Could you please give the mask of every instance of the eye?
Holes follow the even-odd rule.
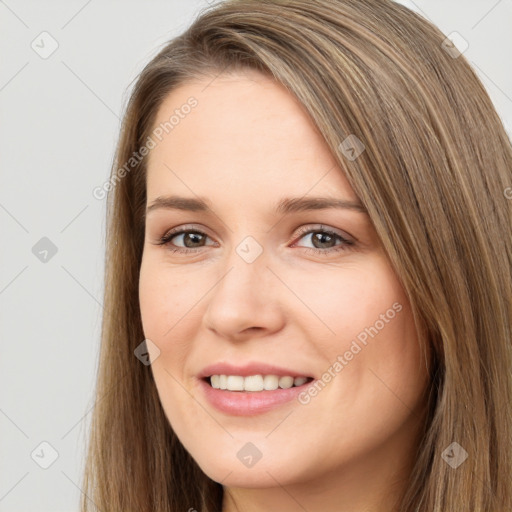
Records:
[[[156,245],[164,245],[168,246],[171,252],[178,252],[182,253],[197,252],[197,250],[205,246],[204,241],[209,238],[205,233],[196,229],[185,229],[181,228],[181,229],[168,232],[160,238]],[[180,243],[184,244],[184,246],[176,246],[176,242],[170,242],[176,239]]]
[[[301,239],[304,238],[308,238],[314,247],[307,248],[309,253],[310,252],[317,254],[327,255],[336,252],[349,249],[355,243],[335,231],[327,229],[320,225],[319,227],[302,230],[299,234]],[[340,243],[336,244],[337,240]]]
[[[346,238],[342,235],[331,229],[327,229],[323,226],[318,226],[314,228],[303,228],[299,233],[300,239],[304,238],[308,238],[314,247],[305,248],[307,252],[311,252],[315,254],[328,255],[339,251],[346,250],[355,245],[353,241]],[[206,246],[206,240],[211,238],[205,233],[196,229],[187,229],[182,227],[171,231],[160,238],[157,244],[167,246],[170,251],[174,253],[193,253]]]

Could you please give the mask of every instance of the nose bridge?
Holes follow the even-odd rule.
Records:
[[[268,260],[268,251],[264,250],[263,245],[252,236],[249,235],[242,238],[241,242],[234,244],[229,252],[225,257],[225,266],[226,272],[216,288],[218,293],[228,293],[232,298],[237,300],[250,299],[254,302],[266,301],[264,299],[265,284],[270,273],[267,268]]]
[[[212,290],[205,318],[207,325],[227,337],[233,337],[247,328],[258,327],[273,330],[280,324],[280,316],[279,309],[276,305],[276,296],[268,292],[275,287],[269,286],[268,280],[274,277],[267,267],[269,251],[264,250],[263,245],[251,235],[242,238],[240,242],[232,246],[229,254],[225,254],[222,276]]]

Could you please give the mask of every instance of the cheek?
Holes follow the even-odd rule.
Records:
[[[178,321],[186,315],[189,310],[192,315],[191,308],[198,299],[197,283],[193,283],[183,272],[174,272],[165,268],[159,263],[148,258],[142,262],[139,283],[139,303],[144,332],[147,338],[164,338],[166,333],[168,338]]]
[[[202,321],[205,296],[212,285],[204,274],[196,271],[188,272],[188,268],[171,268],[162,261],[159,255],[148,254],[142,260],[139,282],[139,304],[144,336],[156,344],[160,352],[158,358],[151,366],[160,396],[172,401],[189,400],[187,393],[183,394],[183,385],[189,388],[190,382],[186,379],[190,372],[190,361],[198,331]]]
[[[303,282],[298,294],[307,298],[307,303],[316,318],[309,314],[302,317],[302,328],[310,333],[309,337],[315,341],[315,350],[324,362],[324,368],[319,368],[325,378],[326,385],[337,398],[352,407],[357,400],[366,403],[370,397],[379,397],[381,392],[393,393],[404,389],[404,397],[414,403],[417,393],[424,384],[425,367],[408,299],[398,279],[387,261],[380,257],[367,261],[364,266],[353,265],[327,274],[317,273],[312,280]]]
[[[316,340],[321,342],[325,352],[334,352],[335,356],[346,345],[348,350],[351,340],[358,337],[363,341],[371,336],[368,330],[375,332],[372,328],[376,323],[377,330],[388,330],[388,323],[393,323],[392,319],[399,316],[398,310],[404,307],[406,299],[403,291],[391,269],[381,257],[367,257],[363,264],[358,262],[334,269],[327,267],[298,279],[289,277],[290,282],[295,282],[294,291],[303,304],[298,303],[296,313],[302,308],[303,312],[295,317],[295,321],[303,318],[309,325],[303,327],[309,331],[314,327]]]
[[[194,311],[193,304],[198,300],[191,291],[195,288],[190,285],[183,272],[176,272],[163,268],[162,264],[149,256],[145,256],[141,265],[139,284],[139,303],[144,334],[145,338],[149,339],[155,343],[160,351],[159,356],[152,362],[151,367],[158,393],[162,399],[162,405],[169,420],[173,425],[181,419],[172,417],[172,411],[176,405],[189,400],[189,396],[183,387],[184,378],[182,373],[186,370],[187,358],[190,348],[189,337],[183,333],[183,327],[193,317]]]

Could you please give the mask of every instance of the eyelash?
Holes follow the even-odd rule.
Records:
[[[320,226],[316,228],[306,228],[298,233],[299,239],[309,234],[314,233],[321,232],[328,235],[333,236],[340,240],[342,243],[336,246],[324,250],[322,249],[308,247],[304,248],[307,252],[325,256],[342,251],[347,250],[354,245],[354,242],[345,238],[338,233]],[[158,240],[157,245],[166,246],[170,246],[167,249],[173,253],[180,253],[184,254],[196,252],[203,248],[189,248],[171,247],[170,241],[178,235],[191,233],[198,234],[208,237],[208,235],[200,230],[192,229],[181,229],[176,231],[172,231],[167,233]]]

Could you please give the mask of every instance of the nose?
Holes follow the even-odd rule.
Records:
[[[264,251],[255,261],[247,262],[234,250],[219,276],[217,283],[206,297],[209,301],[203,319],[206,328],[216,333],[216,335],[233,341],[243,340],[249,337],[264,337],[280,330],[284,324],[284,314],[283,305],[281,301],[283,284],[276,278],[275,273],[268,268],[268,260]]]

